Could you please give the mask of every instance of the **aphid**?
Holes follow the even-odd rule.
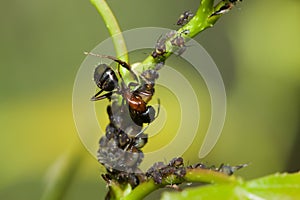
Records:
[[[170,39],[176,35],[177,31],[176,30],[172,30],[170,31],[165,34],[166,38],[166,39]]]
[[[151,176],[154,171],[157,171],[164,168],[166,165],[162,162],[158,162],[154,163],[147,171],[146,174],[147,176]]]
[[[185,42],[184,38],[180,35],[171,40],[171,44],[174,46],[180,47],[184,47]]]
[[[157,71],[161,69],[164,65],[165,64],[163,60],[162,62],[158,62],[155,66],[155,70]]]
[[[108,172],[113,172],[114,169],[122,170],[126,170],[128,168],[123,164],[126,162],[125,157],[125,151],[124,151],[118,147],[118,142],[112,139],[107,141],[106,137],[103,137],[99,140],[101,141],[97,156],[99,162],[103,165],[104,165]]]
[[[148,135],[143,132],[148,128],[143,129],[139,126],[137,126],[131,123],[124,123],[126,120],[122,122],[119,126],[125,128],[124,131],[120,128],[117,128],[115,124],[114,125],[115,118],[122,118],[126,117],[126,114],[122,112],[115,113],[115,115],[113,115],[111,106],[107,106],[107,112],[109,116],[111,122],[107,125],[106,129],[106,133],[105,135],[108,140],[113,139],[118,143],[118,147],[124,150],[127,150],[133,147],[140,149],[147,143],[148,139]],[[117,115],[122,115],[120,116],[115,116]]]
[[[190,20],[194,15],[191,11],[185,11],[185,12],[181,14],[177,22],[177,25],[182,26],[183,26],[189,22]]]
[[[181,35],[184,34],[186,35],[189,34],[189,30],[185,30],[183,31],[177,36],[170,41],[173,46],[179,47],[179,49],[177,53],[178,56],[182,55],[186,49],[187,47],[185,45],[185,40],[183,36]]]
[[[181,168],[176,169],[174,173],[177,177],[183,178],[186,174],[186,169],[183,167],[179,167]]]
[[[130,141],[130,139],[126,133],[122,131],[120,131],[117,137],[119,147],[123,149],[126,145],[127,146]]]
[[[125,163],[123,163],[127,170],[131,169],[135,169],[138,165],[139,166],[142,161],[144,157],[144,156],[143,152],[139,149],[133,146],[125,152]]]
[[[174,158],[169,162],[168,166],[179,167],[179,166],[183,166],[183,158],[181,157],[176,157],[178,158]]]
[[[228,175],[232,175],[234,172],[240,169],[248,166],[248,164],[243,164],[235,166],[232,166],[221,164],[219,168],[216,170],[218,171]]]
[[[153,58],[158,58],[156,57],[163,56],[166,52],[166,43],[165,45],[167,38],[165,37],[160,37],[157,42],[155,46],[155,50],[153,51],[151,55],[152,55]]]
[[[146,174],[147,177],[152,177],[155,183],[157,184],[161,184],[163,179],[169,177],[170,175],[174,175],[178,178],[181,178],[185,176],[186,174],[186,168],[184,167],[183,160],[181,157],[179,157],[171,160],[168,165],[163,164],[165,163],[160,162],[154,163],[154,165],[148,169],[147,173]]]
[[[106,127],[106,133],[105,135],[108,140],[113,139],[116,137],[118,130],[113,123],[109,123]]]
[[[208,169],[210,168],[202,163],[196,163],[198,164],[191,165],[186,168],[189,169],[194,169],[198,168],[203,169]]]
[[[152,89],[154,94],[154,84],[156,79],[158,79],[159,75],[157,71],[157,70],[161,68],[161,66],[156,66],[156,69],[154,70],[152,69],[146,70],[141,73],[141,77],[146,84],[151,85],[151,91]],[[144,88],[150,88],[150,86],[144,86]]]

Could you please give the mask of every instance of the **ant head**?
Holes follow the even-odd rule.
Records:
[[[117,86],[118,80],[115,73],[110,67],[105,64],[100,64],[95,68],[94,75],[94,80],[97,86],[104,91],[110,91],[114,90]]]

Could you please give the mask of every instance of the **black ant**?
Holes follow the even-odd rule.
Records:
[[[96,84],[101,90],[95,94],[91,99],[93,101],[101,100],[107,98],[110,100],[113,93],[115,92],[121,94],[128,104],[129,108],[130,115],[132,119],[137,125],[142,126],[143,123],[151,123],[155,118],[155,109],[151,106],[147,106],[147,104],[151,99],[154,93],[154,83],[152,84],[146,83],[142,85],[132,92],[129,87],[125,85],[121,73],[118,67],[118,73],[122,81],[121,83],[121,87],[118,86],[118,79],[115,73],[111,68],[104,64],[102,64],[95,68],[94,76],[94,80]],[[116,62],[120,65],[128,70],[133,76],[138,81],[136,74],[131,70],[131,66],[125,62],[116,58],[112,56],[102,55],[85,52],[85,54],[110,59]],[[108,91],[108,93],[103,95],[99,96],[103,91]],[[149,77],[155,80],[156,76],[152,77]],[[117,89],[117,91],[113,90]],[[103,69],[100,68],[103,67]]]

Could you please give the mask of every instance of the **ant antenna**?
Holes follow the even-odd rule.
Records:
[[[120,65],[128,70],[133,76],[136,81],[138,81],[137,75],[131,70],[131,66],[127,63],[123,61],[118,59],[115,57],[107,55],[96,54],[91,52],[84,52],[85,55],[89,55],[97,57],[106,58],[107,58],[116,62]],[[118,72],[120,77],[122,78],[122,76],[119,69],[119,65],[118,68]]]
[[[158,116],[160,112],[160,99],[159,98],[157,99],[158,103],[158,107],[157,114],[154,119],[156,119]]]

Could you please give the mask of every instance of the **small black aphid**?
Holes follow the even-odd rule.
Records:
[[[177,22],[177,25],[182,26],[183,26],[189,22],[190,20],[194,15],[191,11],[185,11],[185,12],[181,14]]]

